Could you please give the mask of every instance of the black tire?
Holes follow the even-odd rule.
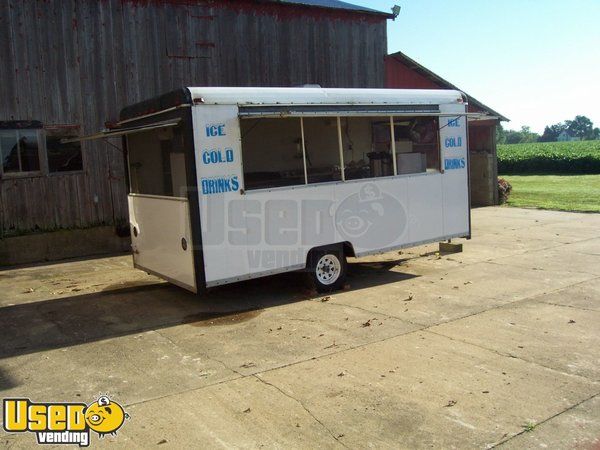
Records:
[[[313,250],[309,255],[307,266],[309,280],[314,288],[319,292],[330,292],[342,289],[346,281],[347,267],[346,258],[342,247],[337,246]]]

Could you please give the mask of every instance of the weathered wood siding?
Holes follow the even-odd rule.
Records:
[[[0,120],[39,120],[46,124],[80,124],[82,134],[92,133],[103,127],[106,120],[115,120],[123,106],[184,86],[290,86],[313,83],[328,87],[383,87],[386,46],[386,16],[248,1],[148,0],[2,0],[0,6]],[[84,173],[26,178],[6,178],[0,181],[0,231],[8,233],[38,229],[81,227],[127,222],[124,170],[121,151],[102,142],[85,142],[83,146]]]

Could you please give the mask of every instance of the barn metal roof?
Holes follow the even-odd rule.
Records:
[[[428,79],[442,88],[456,90],[463,92],[460,88],[449,82],[401,52],[398,52],[388,55],[388,56],[397,60],[411,69]],[[469,104],[474,106],[488,113],[492,116],[498,117],[502,121],[511,121],[509,119],[472,97],[465,93],[467,95]]]
[[[383,15],[392,18],[392,14],[385,12],[337,0],[269,0],[275,3],[292,4],[314,7],[352,11],[370,14]]]

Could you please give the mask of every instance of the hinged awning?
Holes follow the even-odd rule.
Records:
[[[239,117],[243,119],[264,118],[302,117],[313,116],[338,116],[342,117],[355,116],[379,116],[410,117],[421,116],[432,117],[466,117],[470,120],[478,120],[495,119],[496,117],[488,115],[484,113],[466,113],[440,112],[439,105],[272,105],[267,106],[239,106]]]
[[[160,122],[156,122],[144,125],[106,130],[103,130],[98,133],[92,135],[88,135],[74,138],[61,139],[61,143],[66,143],[86,141],[91,140],[102,139],[150,131],[156,129],[172,127],[177,126],[181,122],[179,118],[169,120]]]
[[[391,105],[387,104],[371,105],[358,105],[354,104],[344,105],[325,105],[317,104],[315,105],[273,105],[239,106],[239,115],[241,118],[264,117],[288,117],[311,116],[343,116],[410,115],[440,115],[439,105]]]

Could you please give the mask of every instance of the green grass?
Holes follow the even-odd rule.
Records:
[[[531,432],[535,429],[537,425],[533,423],[527,423],[521,426],[525,432]]]
[[[504,178],[512,185],[512,191],[509,197],[508,205],[518,207],[528,207],[568,211],[589,212],[600,212],[600,175],[499,175]]]
[[[504,145],[498,145],[498,169],[500,173],[525,174],[533,173],[594,174],[600,174],[600,140],[593,141],[557,142]]]

